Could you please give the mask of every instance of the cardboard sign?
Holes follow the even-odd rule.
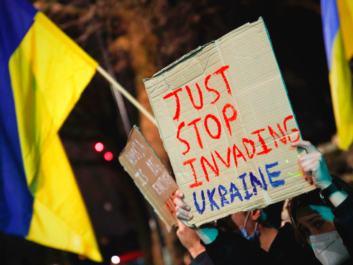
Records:
[[[247,24],[231,32],[219,39],[196,49],[156,74],[152,78],[144,80],[146,89],[159,127],[161,137],[171,162],[179,188],[185,193],[185,202],[192,207],[193,219],[189,224],[200,225],[239,211],[245,211],[258,208],[295,196],[313,189],[310,185],[300,177],[301,173],[298,167],[298,151],[290,146],[291,142],[299,140],[301,136],[288,99],[285,86],[274,55],[266,27],[261,18],[256,22]]]
[[[177,224],[176,217],[175,206],[173,202],[175,193],[178,188],[174,180],[170,175],[164,166],[140,132],[136,126],[134,126],[130,133],[128,141],[126,146],[119,156],[120,163],[129,174],[148,202],[150,203],[154,210],[169,229]]]

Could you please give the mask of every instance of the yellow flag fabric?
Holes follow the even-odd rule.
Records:
[[[342,40],[341,32],[339,31],[333,43],[332,56],[332,61],[331,70],[329,76],[331,88],[331,94],[333,105],[338,137],[338,145],[340,149],[347,150],[353,142],[353,104],[352,81],[351,72],[347,62]]]
[[[331,88],[331,92],[338,137],[338,147],[343,150],[347,150],[353,142],[353,104],[352,77],[349,65],[349,60],[351,60],[353,55],[353,0],[321,0],[322,18],[326,53],[329,69],[329,76]]]
[[[9,67],[12,87],[13,91],[22,156],[28,186],[34,198],[34,210],[29,232],[27,239],[44,245],[81,254],[95,261],[102,261],[91,223],[78,187],[58,134],[60,128],[94,74],[98,64],[91,58],[46,17],[43,13],[39,12],[35,16],[33,24],[9,60]]]
[[[334,44],[333,51],[333,56],[337,58],[332,63],[332,67],[330,75],[331,88],[334,105],[339,147],[344,150],[347,150],[353,142],[353,102],[352,79],[352,75],[348,63],[353,57],[353,0],[337,0],[337,5],[340,24],[340,30]]]
[[[342,34],[343,42],[346,58],[349,62],[353,57],[353,1],[351,0],[337,0],[338,13],[339,13],[340,26]]]
[[[29,233],[27,239],[47,246],[77,253],[88,257],[96,261],[102,261],[91,225],[88,217],[72,171],[59,137],[57,135],[45,150],[42,157],[43,164],[40,168],[34,205],[34,211]]]

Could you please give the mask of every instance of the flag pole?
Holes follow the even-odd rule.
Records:
[[[104,77],[105,77],[110,84],[112,84],[113,87],[122,93],[125,97],[127,99],[140,111],[155,125],[157,126],[157,124],[154,118],[138,101],[128,92],[116,81],[110,76],[108,72],[105,71],[102,67],[98,65],[97,67],[97,71]]]
[[[113,85],[109,83],[109,85],[110,89],[118,107],[120,116],[121,116],[122,121],[126,136],[128,137],[131,129],[131,126],[127,112],[123,98],[123,97],[120,92],[116,89],[114,89]],[[101,51],[103,56],[107,71],[112,78],[116,81],[118,80],[115,78],[113,69],[107,51],[104,47],[103,43],[102,34],[100,29],[99,28],[96,32],[96,37]],[[89,0],[86,0],[87,4],[89,4]]]

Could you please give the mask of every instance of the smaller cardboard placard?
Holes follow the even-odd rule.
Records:
[[[175,206],[173,202],[176,190],[178,188],[176,183],[157,156],[140,132],[137,126],[134,126],[130,133],[126,146],[119,156],[120,163],[129,174],[134,181],[136,185],[157,214],[169,229],[177,224]]]

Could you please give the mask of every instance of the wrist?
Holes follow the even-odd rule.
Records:
[[[347,194],[338,187],[333,183],[332,182],[329,186],[324,189],[321,190],[320,193],[325,202],[330,204],[334,207],[338,207],[347,197]]]
[[[195,246],[189,249],[189,252],[193,259],[194,259],[203,252],[206,251],[205,247],[201,245],[201,243],[200,243],[198,244],[196,245],[198,246]]]
[[[334,193],[329,197],[329,199],[331,203],[334,207],[338,207],[341,203],[345,201],[348,196],[346,192],[342,191],[338,191]]]
[[[317,188],[318,188],[322,191],[327,188],[332,184],[332,178],[331,180],[323,181],[320,182],[320,184],[317,184]]]

